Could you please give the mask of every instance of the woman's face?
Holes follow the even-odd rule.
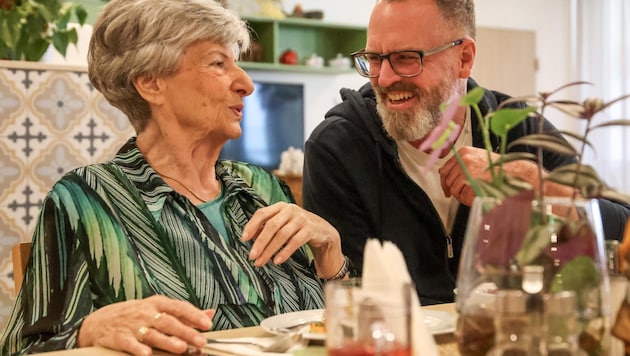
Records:
[[[235,51],[231,48],[206,40],[202,40],[194,43],[186,49],[181,59],[178,69],[173,75],[159,79],[164,86],[163,97],[163,103],[153,109],[154,119],[163,120],[167,125],[168,130],[162,130],[164,134],[168,135],[171,128],[180,130],[189,135],[187,139],[211,139],[222,146],[228,139],[239,138],[242,132],[240,124],[243,110],[243,97],[251,94],[254,88],[251,78],[236,64]]]

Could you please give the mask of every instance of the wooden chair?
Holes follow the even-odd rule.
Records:
[[[13,274],[15,289],[16,293],[18,293],[21,286],[25,271],[28,260],[30,255],[31,249],[31,242],[21,242],[16,244],[12,248],[12,254]]]

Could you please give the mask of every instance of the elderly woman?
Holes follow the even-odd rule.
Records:
[[[339,233],[323,219],[296,206],[286,185],[261,168],[243,163],[217,160],[223,144],[240,136],[243,99],[253,91],[253,82],[237,64],[238,54],[249,46],[249,35],[245,23],[212,0],[112,0],[105,6],[95,24],[88,57],[90,80],[107,100],[127,115],[138,136],[127,141],[111,162],[78,168],[61,178],[46,197],[34,236],[32,254],[24,281],[2,341],[2,354],[37,352],[97,345],[138,355],[149,355],[153,347],[180,354],[190,346],[203,347],[205,339],[200,331],[256,325],[263,319],[274,314],[323,307],[322,284],[325,279],[342,278],[348,274],[348,261],[341,252]]]

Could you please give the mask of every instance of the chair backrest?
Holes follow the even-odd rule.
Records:
[[[18,292],[21,286],[25,271],[28,260],[30,255],[31,249],[31,242],[22,242],[15,244],[12,248],[12,253],[13,275],[16,294]]]

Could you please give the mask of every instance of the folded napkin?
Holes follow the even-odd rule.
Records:
[[[396,245],[389,241],[381,242],[375,239],[369,239],[366,244],[364,254],[362,285],[368,287],[376,284],[381,286],[385,283],[391,284],[391,288],[380,288],[383,292],[383,298],[390,298],[387,296],[388,290],[393,290],[397,288],[401,288],[404,283],[410,283],[411,279],[403,255]],[[412,351],[414,356],[438,356],[439,354],[433,335],[428,331],[425,324],[420,302],[416,293],[412,293],[412,329],[411,333],[412,345]]]
[[[208,343],[204,349],[209,351],[214,350],[225,352],[235,355],[250,356],[283,356],[294,355],[292,353],[305,347],[300,344],[295,345],[285,353],[269,352],[264,352],[254,345],[248,345],[213,343]],[[234,342],[252,342],[264,346],[270,345],[274,340],[276,336],[270,336],[268,337],[251,337],[229,338],[217,339],[220,340]]]

